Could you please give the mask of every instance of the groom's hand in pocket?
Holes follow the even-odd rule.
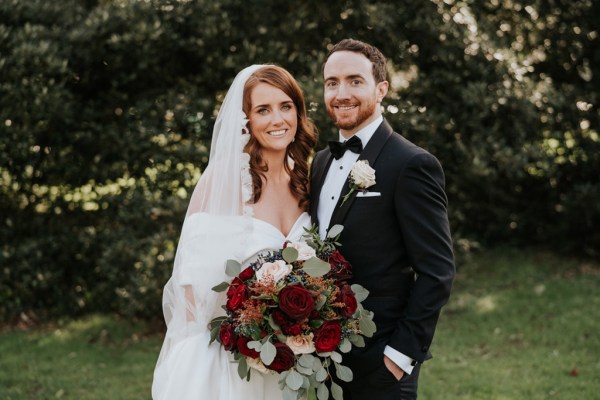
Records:
[[[394,376],[398,381],[404,376],[405,372],[396,364],[388,357],[384,355],[384,363],[387,368]]]

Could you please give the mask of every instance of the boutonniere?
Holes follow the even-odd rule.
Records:
[[[345,202],[351,195],[354,191],[359,190],[363,192],[366,192],[368,188],[376,184],[375,175],[375,170],[371,167],[369,165],[368,161],[364,160],[360,160],[355,162],[353,166],[349,175],[350,190],[343,198],[341,205],[343,205]]]

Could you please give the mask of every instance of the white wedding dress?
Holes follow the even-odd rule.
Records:
[[[305,227],[310,227],[311,222],[308,213],[301,214],[287,236],[268,223],[251,217],[232,217],[212,216],[205,213],[197,213],[187,218],[184,224],[175,262],[173,275],[165,287],[164,299],[169,299],[163,306],[168,329],[154,374],[152,394],[154,400],[273,400],[282,398],[277,374],[264,375],[253,369],[250,381],[242,380],[237,371],[238,364],[232,361],[230,354],[216,341],[209,345],[210,335],[208,324],[210,320],[225,313],[221,307],[226,301],[225,293],[216,293],[210,289],[223,281],[232,281],[225,273],[225,264],[228,259],[246,260],[262,250],[282,248],[285,241],[301,241]]]

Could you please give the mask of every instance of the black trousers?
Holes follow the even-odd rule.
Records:
[[[383,363],[381,366],[367,375],[354,380],[348,383],[343,382],[339,382],[342,386],[344,394],[344,400],[413,400],[417,399],[418,380],[421,364],[416,365],[410,375],[405,374],[399,382]]]

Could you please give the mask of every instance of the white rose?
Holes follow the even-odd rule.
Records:
[[[375,178],[375,170],[369,166],[368,162],[364,160],[356,162],[353,166],[350,175],[353,182],[361,189],[366,189],[372,186],[376,183]]]
[[[313,338],[314,336],[312,332],[308,335],[304,335],[290,336],[286,338],[286,343],[292,350],[294,354],[309,354],[314,352],[315,348]]]
[[[316,253],[314,249],[305,243],[301,242],[295,242],[291,243],[288,243],[287,247],[291,247],[297,250],[298,252],[298,261],[304,261],[314,257],[316,257]]]
[[[282,260],[276,260],[278,261],[264,263],[261,267],[256,273],[257,280],[262,281],[267,275],[272,277],[275,283],[282,279],[286,277],[292,270],[292,266],[288,264]]]

